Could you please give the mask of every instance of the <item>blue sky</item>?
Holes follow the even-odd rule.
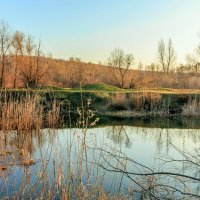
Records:
[[[163,37],[166,41],[171,37],[178,57],[178,62],[184,62],[186,55],[194,52],[195,47],[200,41],[198,34],[200,31],[200,0],[1,0],[1,6],[0,19],[8,22],[12,30],[19,30],[32,35],[37,39],[41,38],[44,51],[52,53],[54,57],[66,59],[71,56],[81,57],[82,60],[96,62],[100,61],[105,62],[113,48],[123,48],[125,52],[134,54],[137,62],[140,61],[145,64],[149,64],[156,61],[156,57],[158,41]]]

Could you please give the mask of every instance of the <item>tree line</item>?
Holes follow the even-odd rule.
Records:
[[[157,55],[157,63],[153,63],[142,70],[147,70],[154,72],[162,72],[168,76],[170,72],[171,73],[187,73],[192,76],[196,76],[196,77],[200,76],[200,44],[198,45],[196,50],[195,55],[188,55],[186,58],[187,64],[185,65],[178,65],[177,62],[177,57],[172,41],[171,37],[166,45],[165,40],[161,39],[158,44]],[[124,79],[125,79],[129,69],[135,64],[134,62],[134,58],[133,54],[125,54],[125,52],[121,49],[114,49],[116,50],[112,51],[108,60],[108,66],[112,66],[111,71],[113,75],[115,82],[116,85],[122,88],[124,88]],[[137,80],[131,79],[130,86],[131,89],[133,87],[140,77]],[[143,67],[141,63],[139,63],[138,68],[141,71]]]
[[[20,31],[11,32],[8,24],[2,21],[0,23],[0,88],[6,88],[6,82],[9,78],[10,87],[14,88],[21,87],[33,88],[45,83],[41,83],[46,79],[52,79],[51,83],[54,84],[63,80],[63,86],[66,86],[65,82],[72,82],[66,85],[70,87],[75,83],[82,82],[84,78],[86,82],[91,83],[100,81],[96,77],[95,71],[91,71],[87,73],[87,77],[83,78],[84,64],[79,57],[69,57],[69,63],[64,65],[64,71],[61,66],[54,69],[57,65],[61,65],[62,62],[56,65],[55,59],[53,59],[51,55],[46,55],[42,49],[41,40],[35,40],[32,35],[25,34]],[[200,45],[197,46],[195,55],[187,56],[187,65],[178,65],[176,53],[171,38],[166,43],[162,38],[158,44],[156,64],[155,62],[150,65],[145,67],[139,62],[138,69],[140,72],[130,78],[129,78],[132,67],[136,65],[134,55],[131,53],[126,53],[121,49],[115,49],[111,52],[107,62],[106,63],[106,68],[99,64],[99,65],[105,72],[109,71],[110,73],[109,77],[104,77],[101,72],[101,82],[109,83],[122,88],[133,88],[140,83],[142,87],[142,82],[148,85],[153,82],[152,78],[148,78],[143,72],[145,71],[155,72],[159,72],[160,79],[162,80],[161,73],[167,75],[171,73],[181,76],[186,73],[192,76],[198,77],[200,74]],[[69,69],[70,67],[70,63],[76,63],[78,70],[75,77],[71,71],[76,69]],[[78,79],[76,80],[65,80],[67,79]],[[128,80],[130,84],[126,84]]]
[[[1,22],[0,27],[0,87],[5,87],[6,77],[7,79],[8,74],[12,72],[13,76],[12,75],[13,88],[17,88],[17,82],[20,81],[24,84],[25,87],[37,87],[41,79],[47,74],[50,67],[49,62],[50,59],[45,59],[46,56],[42,50],[41,45],[41,40],[36,41],[33,36],[29,35],[25,35],[25,34],[19,31],[15,31],[15,32],[11,34],[9,28],[8,24],[4,22]]]

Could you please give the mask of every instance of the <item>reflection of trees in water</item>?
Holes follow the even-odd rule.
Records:
[[[10,145],[17,147],[15,148],[22,151],[31,157],[33,155],[35,148],[34,150],[33,139],[33,134],[29,131],[20,131],[22,132],[17,132],[13,138],[11,138],[10,143]]]
[[[187,197],[189,198],[194,197],[195,199],[200,197],[200,150],[199,146],[200,136],[200,130],[194,129],[174,129],[146,128],[122,126],[116,126],[112,127],[108,127],[108,138],[112,140],[116,144],[121,144],[126,143],[126,139],[128,138],[129,144],[136,134],[145,141],[153,141],[155,142],[158,155],[156,156],[160,166],[156,166],[154,170],[148,169],[144,166],[141,166],[137,161],[133,160],[125,155],[121,151],[114,153],[102,150],[106,155],[113,156],[113,160],[109,162],[107,166],[102,165],[103,169],[112,172],[122,173],[139,186],[139,188],[152,197],[158,197],[162,194],[165,194],[172,198],[179,199]],[[131,168],[121,169],[120,167],[116,167],[116,163],[121,159],[125,159],[119,163],[123,163],[128,160],[131,164]],[[192,144],[188,141],[192,141],[195,146],[190,146]],[[164,149],[166,153],[159,154],[164,151],[162,150]],[[171,151],[169,156],[169,150]]]
[[[151,139],[155,140],[159,148],[164,143],[168,154],[169,148],[176,152],[176,153],[169,156],[167,154],[163,154],[157,158],[160,165],[154,168],[150,168],[138,162],[138,161],[126,156],[121,149],[117,150],[115,147],[114,151],[110,151],[105,149],[101,149],[104,159],[101,163],[97,163],[106,171],[121,174],[130,180],[131,186],[131,190],[135,193],[141,194],[141,199],[200,199],[200,148],[198,148],[193,152],[187,150],[186,147],[187,143],[187,139],[193,139],[199,138],[199,131],[193,130],[177,130],[163,129],[153,130],[157,132],[150,131],[150,129],[132,129],[135,131],[130,131],[128,127],[124,127],[129,138],[131,133],[137,134],[141,134],[143,137],[143,139]],[[180,139],[180,145],[179,147],[173,144],[176,135],[178,135]],[[121,129],[123,130],[121,126],[119,130],[115,127],[115,135],[117,135],[117,131],[119,131],[119,136],[122,132]],[[111,159],[109,161],[107,157]]]
[[[157,129],[156,134],[154,136],[156,143],[157,152],[160,153],[161,153],[162,149],[165,148],[167,154],[169,151],[169,146],[171,145],[169,145],[172,141],[172,133],[171,135],[169,129]]]
[[[113,152],[105,149],[100,149],[102,153],[103,157],[103,161],[100,163],[96,163],[100,166],[106,171],[115,173],[122,174],[130,180],[130,191],[132,191],[131,195],[134,195],[134,193],[138,193],[138,195],[141,195],[141,199],[188,199],[190,198],[195,199],[199,199],[200,197],[200,148],[198,148],[193,152],[185,150],[185,137],[183,133],[181,133],[183,137],[182,147],[180,148],[173,144],[173,136],[171,140],[166,148],[170,148],[173,149],[173,152],[178,152],[179,156],[173,155],[167,156],[167,154],[163,154],[158,157],[159,162],[159,166],[152,168],[138,161],[131,158],[124,154],[120,147],[117,151],[116,147]],[[170,135],[170,131],[169,130],[164,133],[167,140]],[[110,158],[108,161],[107,157]]]
[[[94,145],[97,152],[92,151],[94,156],[88,157],[94,159],[93,162],[97,165],[105,170],[116,172],[119,176],[122,174],[132,182],[132,188],[134,188],[134,182],[143,192],[151,195],[151,193],[156,196],[162,193],[162,189],[166,191],[171,195],[178,188],[169,188],[170,185],[164,186],[163,184],[167,182],[169,177],[175,182],[176,181],[182,183],[183,187],[180,191],[188,193],[187,188],[185,190],[184,186],[193,180],[194,177],[197,183],[200,183],[200,149],[196,149],[194,153],[186,152],[185,146],[187,145],[187,139],[192,139],[192,141],[196,142],[200,141],[200,131],[196,130],[161,129],[142,128],[122,126],[113,126],[106,128],[107,137],[115,143],[120,145],[120,151],[117,151],[118,147],[114,148],[113,153],[108,146],[104,149],[100,149]],[[49,146],[59,146],[56,142],[58,138],[62,139],[58,133],[54,134],[53,130],[47,131],[41,133],[27,132],[15,133],[4,136],[0,142],[1,147],[4,146],[9,146],[9,148],[18,149],[25,149],[30,157],[37,150],[36,147],[42,149],[46,144]],[[154,140],[158,153],[162,152],[163,149],[166,150],[166,155],[159,158],[162,163],[163,161],[162,170],[165,169],[165,171],[158,171],[161,169],[151,169],[142,165],[136,161],[129,158],[122,154],[123,149],[121,147],[123,145],[128,148],[131,148],[133,138],[139,135],[144,141]],[[181,155],[178,160],[171,157],[167,157],[170,148],[174,148]],[[173,145],[175,139],[180,138],[181,149]],[[200,194],[200,184],[195,185],[195,193]],[[174,171],[170,170],[172,165],[176,167]],[[187,179],[187,174],[193,178]],[[100,160],[98,156],[102,156]],[[88,162],[86,158],[84,162]],[[130,164],[131,168],[127,168]],[[173,175],[169,173],[173,171]],[[87,137],[90,137],[89,133]]]
[[[132,144],[131,138],[135,137],[134,136],[134,135],[138,135],[145,141],[155,141],[157,152],[160,153],[164,149],[166,153],[168,153],[170,149],[170,144],[173,143],[175,138],[179,138],[180,144],[183,143],[189,139],[191,139],[194,144],[195,144],[200,141],[200,130],[196,129],[170,129],[150,128],[135,127],[127,126],[111,126],[106,128],[107,136],[110,139],[116,144],[121,144],[119,145],[125,144],[126,147],[130,148]]]
[[[5,151],[14,152],[19,151],[21,155],[22,154],[23,154],[28,157],[32,157],[34,154],[36,150],[36,148],[42,149],[43,146],[46,140],[43,133],[42,132],[28,131],[13,131],[8,134],[4,134],[3,131],[0,135],[0,144],[1,148],[0,151]],[[48,134],[48,135],[50,139],[47,141],[49,142],[53,140],[53,138],[49,136],[52,136],[52,134]]]
[[[106,128],[106,133],[108,138],[112,140],[115,144],[122,145],[126,145],[124,146],[131,149],[132,143],[131,139],[136,135],[138,135],[145,141],[155,141],[157,152],[160,153],[164,149],[168,154],[170,144],[174,142],[174,138],[180,138],[180,144],[184,139],[187,143],[187,139],[191,139],[195,144],[200,141],[200,130],[194,129],[171,129],[149,128],[136,127],[126,126],[110,126]],[[0,134],[1,138],[0,143],[1,149],[22,149],[26,149],[27,152],[29,152],[30,156],[34,154],[35,147],[42,149],[43,145],[47,142],[49,146],[56,145],[55,143],[57,139],[57,135],[54,130],[49,129],[45,129],[45,130],[39,133],[34,131],[30,132],[14,132],[10,134]]]
[[[124,145],[128,148],[130,148],[132,144],[126,130],[126,127],[124,126],[110,126],[112,127],[107,127],[107,137],[111,139],[115,144],[120,144],[118,145],[126,144]]]

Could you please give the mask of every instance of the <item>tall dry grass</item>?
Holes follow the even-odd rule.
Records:
[[[66,136],[68,138],[66,148],[57,150],[59,147],[59,143],[51,140],[49,141],[47,149],[40,149],[39,152],[40,160],[33,160],[31,156],[33,150],[34,134],[27,134],[29,131],[41,128],[45,118],[44,109],[39,103],[40,99],[38,96],[31,97],[29,95],[22,100],[12,101],[2,103],[4,114],[0,117],[5,119],[2,123],[4,130],[11,130],[15,128],[19,130],[23,129],[19,135],[17,131],[13,139],[11,132],[7,132],[11,134],[5,134],[4,132],[0,132],[0,137],[4,138],[0,142],[1,146],[0,153],[0,186],[0,198],[27,199],[45,199],[49,200],[54,199],[60,199],[64,200],[73,199],[81,199],[79,200],[94,199],[126,199],[126,195],[114,194],[104,191],[104,177],[97,171],[95,178],[93,173],[96,172],[98,162],[96,157],[94,155],[93,160],[88,161],[88,151],[90,151],[86,142],[87,132],[87,128],[94,125],[98,122],[98,118],[93,119],[94,113],[90,108],[91,100],[89,99],[87,104],[88,106],[86,111],[83,106],[78,109],[78,115],[77,128],[83,129],[80,132],[75,131]],[[48,125],[53,127],[56,123],[59,117],[59,110],[60,103],[53,101],[51,107],[46,116]],[[11,167],[21,168],[24,173],[20,182],[16,181],[10,183],[9,177]],[[36,134],[36,138],[38,138],[39,147],[42,147],[43,140],[45,140],[42,132]],[[11,195],[7,190],[11,185],[12,183],[15,189]],[[53,135],[54,129],[50,129],[51,135]],[[83,183],[83,177],[86,177],[86,181]],[[32,177],[36,177],[33,184]],[[1,196],[2,191],[5,196]],[[6,122],[6,120],[10,120],[10,122]],[[58,147],[54,147],[55,143]],[[11,146],[11,150],[7,148]],[[38,119],[34,120],[35,116]]]
[[[63,119],[61,119],[60,115],[61,103],[54,99],[52,103],[51,109],[44,115],[47,117],[47,121],[48,127],[52,128],[56,127],[62,123],[63,123]]]
[[[200,100],[195,99],[191,100],[193,99],[190,99],[187,104],[184,105],[182,110],[182,114],[183,116],[192,117],[200,116]]]
[[[52,103],[51,101],[51,106],[47,109],[45,109],[45,106],[40,103],[40,101],[41,97],[38,95],[34,95],[27,92],[25,96],[23,97],[13,97],[5,92],[5,93],[1,94],[0,103],[0,129],[3,130],[9,131],[10,130],[37,130],[37,131],[46,126],[53,127],[53,126],[57,126],[60,121],[60,103],[59,103],[55,100],[54,99]]]
[[[162,95],[158,93],[144,92],[139,92],[137,93],[127,93],[129,94],[123,93],[113,94],[109,106],[110,109],[118,110],[122,110],[137,111],[142,112],[153,111],[164,110],[166,106],[165,107],[166,102],[163,102],[162,99]]]

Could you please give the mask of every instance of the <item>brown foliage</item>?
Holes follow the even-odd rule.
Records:
[[[38,82],[38,86],[55,86],[71,88],[72,87],[76,87],[80,85],[99,83],[105,83],[111,85],[118,86],[111,72],[112,69],[117,76],[118,69],[96,64],[73,61],[68,61],[49,58],[45,57],[41,57],[40,60],[41,64],[39,81]],[[200,88],[199,77],[192,76],[190,73],[176,72],[172,72],[168,73],[153,71],[144,71],[129,69],[126,75],[124,82],[124,88],[142,88],[178,88],[185,89],[189,88],[196,89]],[[13,82],[15,75],[15,57],[12,58],[12,63],[7,67],[8,71],[6,77],[5,83],[7,88],[13,88],[14,86]],[[26,87],[26,81],[24,81],[24,77],[19,70],[19,74],[17,77],[16,88]],[[24,57],[23,60],[24,64],[20,66],[25,72],[27,68],[28,57]],[[36,69],[33,64],[32,75]],[[37,58],[33,57],[33,62]]]

